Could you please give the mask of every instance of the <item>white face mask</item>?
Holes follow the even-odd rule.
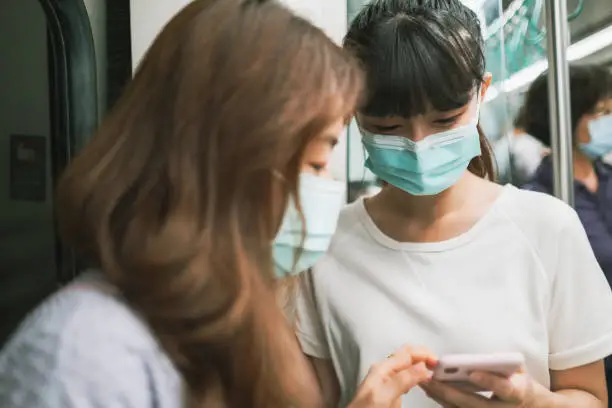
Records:
[[[307,270],[327,251],[332,237],[335,231],[340,212],[345,203],[345,183],[302,172],[299,183],[299,197],[305,222],[304,226],[294,203],[290,202],[286,210],[282,224],[273,244],[273,256],[275,264],[276,276],[280,278]],[[296,260],[296,253],[300,254]]]

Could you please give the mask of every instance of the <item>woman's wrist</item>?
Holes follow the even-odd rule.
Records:
[[[607,406],[596,397],[588,392],[580,390],[570,390],[555,392],[551,391],[545,387],[538,384],[536,384],[536,389],[534,393],[535,397],[532,404],[529,404],[527,408],[574,408],[578,406],[582,408],[598,408]]]
[[[559,396],[546,387],[534,381],[533,384],[534,388],[533,395],[534,397],[530,403],[526,408],[561,408],[565,405],[560,405],[564,399],[559,400]]]

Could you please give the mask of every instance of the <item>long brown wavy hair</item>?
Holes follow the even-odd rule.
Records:
[[[298,177],[306,145],[333,123],[353,112],[362,89],[362,75],[356,63],[318,29],[274,1],[236,0],[198,0],[191,3],[168,23],[147,53],[130,85],[91,141],[69,166],[59,184],[57,205],[60,228],[66,241],[99,267],[146,322],[184,378],[190,407],[316,407],[320,402],[315,383],[292,332],[275,301],[270,244],[280,224],[283,210],[291,194],[297,200]]]

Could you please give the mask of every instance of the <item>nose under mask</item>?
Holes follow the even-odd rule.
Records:
[[[304,224],[294,202],[290,201],[284,215],[283,221],[273,244],[273,254],[276,276],[280,278],[300,273],[312,267],[328,249],[332,237],[335,231],[340,212],[345,202],[345,184],[339,181],[331,180],[307,173],[301,173],[299,184],[299,198],[305,222]]]

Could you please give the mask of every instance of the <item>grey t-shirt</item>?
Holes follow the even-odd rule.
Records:
[[[183,386],[180,376],[147,327],[133,310],[123,303],[104,282],[100,275],[88,273],[73,284],[53,295],[34,311],[23,323],[0,353],[0,407],[6,408],[184,408]]]

